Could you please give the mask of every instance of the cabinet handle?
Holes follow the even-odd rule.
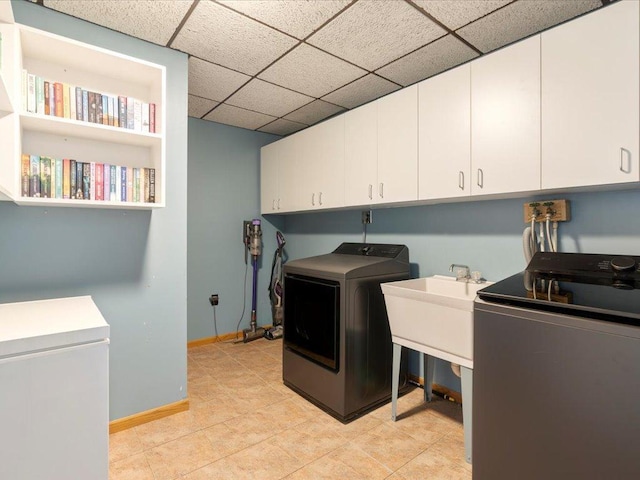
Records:
[[[272,204],[272,210],[276,210],[276,201],[277,200],[273,199]]]
[[[631,161],[631,152],[627,149],[623,147],[620,147],[620,169],[623,173],[627,174],[631,173],[632,164]],[[624,165],[624,160],[625,154],[626,152],[627,160],[627,167],[625,170]]]
[[[319,192],[319,205],[322,206],[322,192]]]
[[[369,184],[368,189],[368,195],[369,199],[372,199],[372,184]]]
[[[483,188],[483,170],[479,168],[477,170],[477,185],[481,188]]]
[[[280,208],[280,198],[278,198],[277,203],[277,210],[280,210],[281,206]]]
[[[384,186],[383,182],[380,182],[379,187],[379,194],[380,198],[384,198]]]
[[[312,193],[312,197],[311,200],[312,206],[315,206],[315,193]]]
[[[462,190],[464,190],[464,173],[463,171],[459,171],[459,188]]]

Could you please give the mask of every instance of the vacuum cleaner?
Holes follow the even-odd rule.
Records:
[[[265,332],[265,338],[272,340],[283,337],[283,318],[284,314],[283,293],[283,271],[282,267],[283,261],[283,251],[286,241],[282,233],[278,231],[276,234],[277,246],[272,263],[271,276],[271,281],[268,289],[272,310],[273,327],[269,329]]]
[[[243,330],[243,342],[246,343],[263,337],[265,333],[265,329],[261,327],[257,327],[257,316],[256,312],[257,306],[257,285],[258,259],[261,253],[261,222],[258,218],[251,221],[244,221],[245,230],[244,234],[245,252],[245,263],[247,260],[247,251],[251,256],[251,260],[253,272],[252,291],[252,307],[251,312],[250,327]]]

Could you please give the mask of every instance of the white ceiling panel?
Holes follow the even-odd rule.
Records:
[[[189,18],[172,43],[171,47],[209,61],[251,75],[256,74],[296,44],[297,40],[210,1],[200,1]]]
[[[207,113],[214,107],[220,103],[218,102],[204,98],[189,94],[188,97],[188,116],[193,117],[200,118]]]
[[[203,119],[249,129],[254,130],[274,120],[275,117],[237,107],[225,104],[221,104],[213,111],[204,117]]]
[[[158,44],[165,46],[192,4],[192,1],[170,2],[159,2],[151,0],[142,0],[138,1],[126,0],[117,1],[109,0],[45,0],[44,5],[55,10],[102,25],[117,31]]]
[[[283,136],[288,135],[295,132],[303,129],[307,127],[307,125],[302,124],[283,119],[278,119],[258,129],[259,131]]]
[[[258,79],[253,79],[242,89],[227,100],[228,104],[257,111],[277,117],[283,116],[312,101],[314,99],[307,96]]]
[[[323,97],[323,99],[332,103],[351,109],[385,95],[400,88],[398,85],[378,76],[373,74],[369,74]]]
[[[412,84],[460,64],[478,56],[478,53],[452,35],[448,35],[380,69],[376,73],[404,86]]]
[[[438,26],[408,3],[400,1],[361,0],[342,13],[319,31],[309,38],[309,43],[372,71],[428,43],[445,34],[445,30]]]
[[[459,35],[485,53],[513,42],[603,5],[600,0],[523,0],[511,4],[457,31]]]
[[[308,95],[316,97],[322,96],[361,76],[366,75],[366,71],[308,45],[302,43],[259,75],[260,78]]]
[[[251,79],[251,77],[243,74],[199,59],[194,57],[189,57],[189,76],[188,80],[190,93],[195,95],[213,100],[222,101]]]
[[[280,0],[254,0],[250,1],[228,0],[219,0],[219,2],[254,19],[258,20],[299,39],[305,38],[342,9],[349,4],[351,0],[310,0],[302,1]]]
[[[414,0],[415,3],[451,30],[455,30],[491,12],[512,2],[514,0]]]
[[[285,119],[309,125],[316,123],[326,118],[336,114],[344,110],[342,107],[320,100],[316,100],[285,116]]]

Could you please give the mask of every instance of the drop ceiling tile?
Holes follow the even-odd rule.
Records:
[[[98,24],[123,33],[165,46],[191,6],[193,1],[167,1],[161,2],[150,0],[121,0],[116,2],[112,0],[45,0],[44,5],[49,8]]]
[[[297,40],[215,3],[210,1],[200,1],[170,46],[205,60],[251,75],[256,74],[295,45]]]
[[[188,99],[188,115],[192,117],[200,118],[220,103],[215,101],[189,94]]]
[[[514,0],[414,0],[415,3],[451,30],[455,30],[499,8],[512,2]]]
[[[382,76],[387,78],[404,86],[412,84],[472,59],[479,54],[452,35],[448,35],[384,67],[376,72]]]
[[[399,1],[360,0],[308,39],[309,43],[362,67],[372,71],[426,44],[445,34],[445,31],[408,3]]]
[[[194,57],[189,57],[189,68],[188,85],[189,93],[213,100],[222,101],[251,79],[249,76],[205,61]]]
[[[225,104],[221,104],[207,115],[203,119],[247,129],[254,130],[276,119],[275,117]]]
[[[278,119],[258,129],[258,131],[279,135],[285,136],[295,132],[303,129],[307,127],[307,125],[302,124],[295,122],[290,121],[283,119]]]
[[[284,117],[285,119],[309,125],[316,123],[345,109],[341,107],[321,100],[316,100],[292,112]]]
[[[367,73],[363,70],[306,44],[301,44],[259,75],[259,78],[267,80],[271,82],[314,97],[320,97],[352,81],[357,78]]]
[[[312,101],[314,99],[307,96],[258,79],[253,79],[246,85],[226,101],[228,104],[256,111],[277,117],[281,117],[298,108]]]
[[[308,0],[303,2],[287,0],[257,0],[249,1],[227,0],[220,0],[219,3],[223,4],[250,17],[265,23],[277,29],[300,39],[305,38],[342,9],[349,4],[351,0]]]
[[[460,36],[483,52],[488,52],[523,38],[527,36],[599,7],[603,5],[600,0],[527,0],[514,2],[499,10],[457,31]]]
[[[385,79],[373,74],[369,74],[323,97],[324,100],[351,109],[385,95],[400,88],[399,86]]]

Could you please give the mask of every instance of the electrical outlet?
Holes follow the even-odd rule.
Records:
[[[535,214],[535,222],[545,222],[547,213],[551,214],[551,221],[557,222],[570,221],[569,200],[542,200],[538,201],[528,202],[524,204],[523,214],[524,222],[530,224],[532,216]]]
[[[219,301],[219,297],[218,294],[212,294],[209,298],[210,303],[213,307],[214,306],[218,305]]]
[[[362,211],[361,217],[362,223],[363,224],[371,224],[372,222],[372,211],[370,210],[366,210],[368,211]]]

